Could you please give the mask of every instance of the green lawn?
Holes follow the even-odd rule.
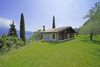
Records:
[[[0,67],[100,67],[100,36],[96,36],[96,41],[91,42],[87,37],[88,36],[79,36],[74,39],[74,40],[62,42],[31,42],[29,43],[25,46],[16,50],[11,51],[5,55],[1,56],[0,59]]]

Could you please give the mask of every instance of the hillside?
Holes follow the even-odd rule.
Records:
[[[96,15],[95,15],[91,18],[86,21],[80,29],[80,33],[85,34],[91,33],[92,32],[98,34],[100,34],[100,14]]]
[[[5,55],[0,57],[0,67],[100,67],[100,35],[96,36],[95,35],[95,39],[98,41],[91,42],[93,41],[89,41],[88,36],[88,35],[86,36],[79,36],[79,37],[75,39],[70,41],[60,42],[33,42],[33,41],[29,43],[24,47],[20,48],[21,49],[11,51]]]

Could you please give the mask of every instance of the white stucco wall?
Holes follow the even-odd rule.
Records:
[[[44,33],[43,35],[43,39],[46,41],[58,41],[59,40],[59,36],[58,33]],[[55,34],[55,39],[53,39],[53,34]]]

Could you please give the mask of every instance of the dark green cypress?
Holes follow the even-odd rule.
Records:
[[[23,13],[21,13],[20,24],[20,37],[23,41],[25,46],[26,37],[25,36],[25,26],[24,17]]]
[[[14,20],[13,22],[10,26],[9,33],[8,31],[8,36],[18,37],[16,29],[14,24]]]
[[[55,27],[55,16],[53,16],[53,20],[52,29],[56,28]]]

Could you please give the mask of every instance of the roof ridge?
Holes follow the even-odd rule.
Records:
[[[66,26],[64,27],[58,27],[58,28],[45,30],[44,32],[58,32],[70,27],[72,26]]]

